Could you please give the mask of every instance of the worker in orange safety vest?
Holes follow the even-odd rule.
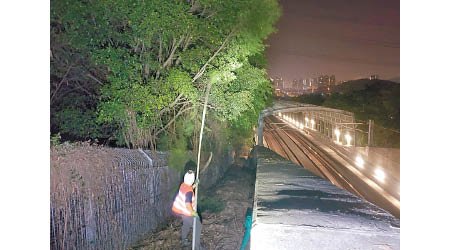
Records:
[[[194,194],[193,188],[198,184],[198,180],[194,183],[195,179],[195,175],[193,171],[189,170],[184,176],[184,182],[181,184],[172,206],[172,210],[174,214],[182,218],[183,223],[181,233],[182,246],[189,246],[189,242],[186,238],[189,231],[191,227],[193,227],[194,220],[196,220],[196,231],[195,240],[196,244],[195,249],[204,249],[200,244],[200,237],[202,229],[202,225],[198,213],[193,209],[196,208],[196,198]]]

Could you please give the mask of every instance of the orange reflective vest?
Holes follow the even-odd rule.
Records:
[[[192,208],[195,212],[196,205],[196,201],[193,190],[192,186],[190,186],[184,183],[182,183],[180,187],[179,191],[173,203],[172,210],[174,212],[179,214],[188,216],[192,216],[192,214],[188,208],[187,209],[186,200],[186,195],[188,192],[192,192]]]

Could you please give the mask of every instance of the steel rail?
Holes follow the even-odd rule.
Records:
[[[360,188],[360,192],[355,188],[353,184],[350,183],[349,178],[345,177],[345,173],[341,174],[336,170],[335,170],[334,166],[337,166],[344,171],[348,169],[332,157],[328,157],[331,161],[335,163],[335,165],[329,165],[338,175],[342,177],[342,180],[349,184],[352,189],[353,190],[345,189],[349,191],[355,190],[356,194],[365,199],[374,203],[378,204],[392,213],[399,218],[400,211],[399,210],[399,200],[393,200],[384,194],[389,194],[389,190],[380,190],[384,193],[382,193],[371,185],[353,173],[347,170],[347,177],[353,176],[359,183],[358,187]],[[321,152],[324,154],[322,149],[311,142],[308,138],[303,135],[299,133],[293,133],[295,136],[304,138],[304,140],[309,142],[309,144],[316,148],[317,152]],[[365,186],[371,190],[370,192],[364,191],[363,186]],[[363,191],[365,195],[362,194]],[[381,204],[385,204],[386,205],[380,205]],[[385,201],[387,203],[387,207]]]
[[[315,167],[329,180],[334,184],[342,188],[352,192],[361,197],[365,199],[365,197],[350,183],[348,179],[333,168],[333,164],[340,164],[331,158],[327,156],[327,154],[323,152],[323,150],[316,146],[309,140],[306,137],[298,135],[298,133],[292,133],[293,131],[288,132],[282,129],[280,130],[275,130],[277,134],[281,131],[287,135],[292,141],[294,145],[304,153],[312,162]],[[271,118],[267,117],[265,118],[272,120]],[[324,170],[320,167],[321,165],[324,169]],[[279,135],[280,139],[283,138]],[[298,160],[296,156],[296,160]]]
[[[271,135],[274,140],[275,140],[282,150],[284,154],[285,158],[286,158],[292,161],[297,164],[299,164],[301,165],[299,160],[296,156],[296,155],[292,150],[292,148],[288,146],[286,147],[282,146],[285,145],[281,142],[284,141],[278,136]],[[266,125],[264,126],[268,127],[270,126]]]
[[[285,158],[290,160],[297,164],[302,166],[312,171],[316,170],[318,171],[318,175],[323,178],[327,178],[325,173],[321,170],[321,168],[317,166],[317,161],[316,161],[309,156],[306,152],[297,146],[296,145],[294,141],[291,140],[292,143],[289,143],[282,139],[281,137],[272,126],[268,125],[264,125],[271,128],[266,132],[277,142],[277,143],[283,151],[285,154],[284,153]],[[300,150],[303,154],[309,161],[310,164],[306,164],[303,162],[298,158],[296,153],[292,151],[294,147]],[[285,150],[289,150],[292,154],[293,158],[288,156],[288,155]],[[295,145],[295,146],[289,145],[287,144],[291,144]],[[309,169],[312,165],[313,169]],[[275,133],[278,135],[273,135],[273,133]],[[268,132],[270,131],[275,131],[273,132]],[[309,166],[304,166],[307,165]]]
[[[289,147],[296,148],[302,152],[309,160],[308,164],[313,166],[318,170],[323,173],[315,162],[310,159],[316,157],[325,164],[325,171],[329,171],[332,176],[337,179],[340,184],[334,184],[374,203],[375,203],[387,210],[399,218],[400,214],[398,201],[394,201],[388,197],[385,196],[383,192],[387,192],[378,189],[354,173],[349,170],[340,162],[331,156],[324,150],[320,147],[315,145],[311,140],[301,133],[300,133],[293,128],[289,129],[275,129],[270,125],[269,128],[265,133],[269,134],[270,132],[272,138],[278,138],[277,142],[280,143],[279,140],[283,140],[284,147]],[[353,181],[357,181],[355,185],[361,190],[358,191],[355,186],[348,180],[354,178]],[[270,121],[274,119],[279,121],[275,116],[264,117]],[[267,122],[265,124],[275,124],[273,122]],[[305,164],[301,163],[299,164],[305,167]],[[345,172],[340,173],[338,169]],[[328,179],[333,182],[330,178],[326,177]],[[347,186],[343,188],[341,185]],[[298,160],[296,156],[294,157]]]

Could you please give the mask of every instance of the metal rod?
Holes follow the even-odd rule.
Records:
[[[199,170],[200,162],[201,150],[202,138],[204,126],[205,119],[207,106],[210,88],[211,88],[211,83],[208,83],[207,87],[205,100],[203,109],[202,120],[200,135],[198,153],[197,167],[196,176],[197,181],[199,177]],[[194,250],[196,242],[195,243],[196,227],[196,222],[197,220],[194,215],[193,219],[193,223],[192,246],[192,250]],[[197,211],[197,205],[199,200],[198,197],[198,186],[197,184],[194,190],[194,196],[197,201],[195,204],[194,211]]]
[[[334,124],[341,125],[362,125],[366,123],[336,123]]]

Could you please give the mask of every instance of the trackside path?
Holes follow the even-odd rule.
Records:
[[[251,208],[253,204],[254,180],[254,174],[249,168],[232,165],[229,169],[222,180],[218,182],[216,186],[206,190],[200,185],[200,196],[211,195],[217,197],[225,202],[225,207],[220,213],[210,213],[209,211],[201,212],[203,220],[203,227],[201,239],[201,244],[207,249],[239,249],[241,245],[245,229],[244,225],[246,212],[247,208]],[[191,249],[191,247],[181,247],[181,220],[175,217],[170,219],[167,223],[159,227],[143,240],[128,250],[178,249]],[[192,239],[191,232],[187,238]]]

